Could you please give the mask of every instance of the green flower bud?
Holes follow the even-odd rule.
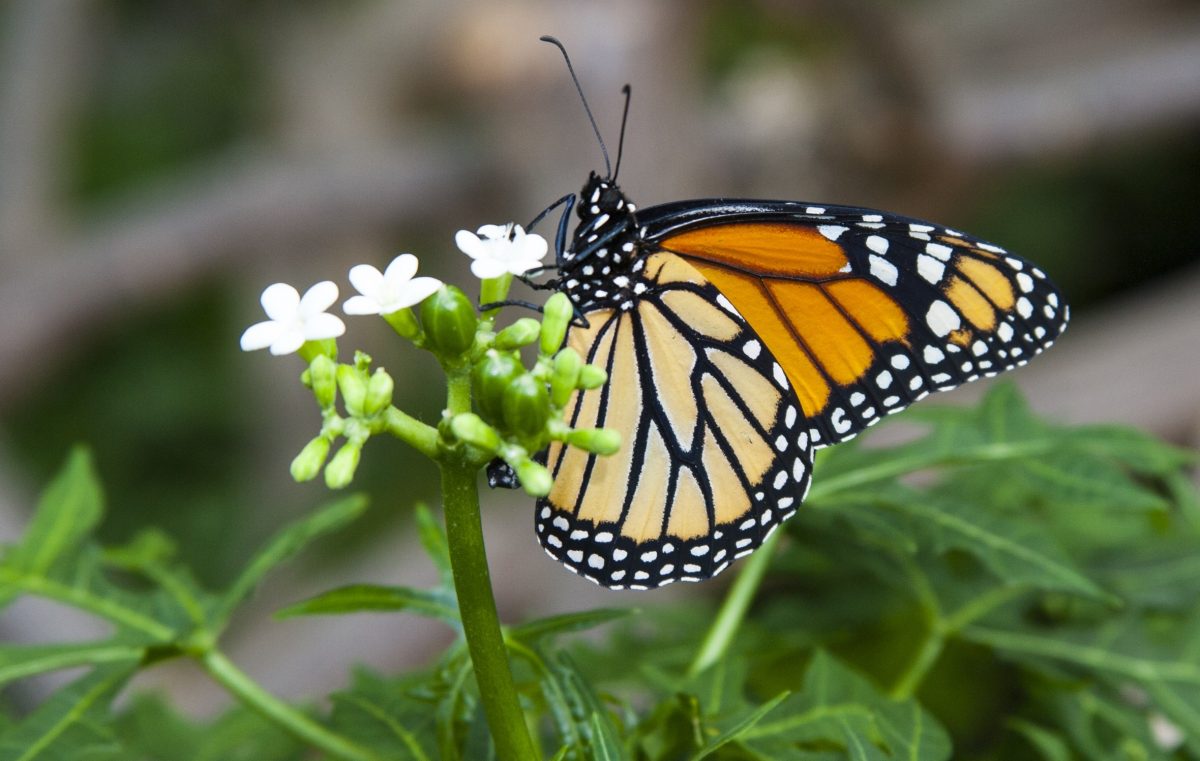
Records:
[[[478,322],[473,304],[461,290],[453,286],[444,286],[423,302],[420,308],[421,321],[425,331],[429,347],[446,358],[454,358],[462,355],[473,345]]]
[[[607,381],[607,375],[606,371],[595,365],[586,365],[581,368],[578,383],[578,387],[585,390],[590,390],[598,388],[604,385]]]
[[[537,320],[528,317],[519,319],[511,325],[500,331],[496,336],[494,344],[498,350],[514,350],[530,344],[538,340],[541,329],[541,325]]]
[[[541,353],[545,355],[552,355],[561,347],[571,321],[574,316],[574,307],[569,298],[565,294],[558,292],[551,296],[544,305],[540,346]]]
[[[452,432],[456,438],[478,448],[491,452],[495,452],[501,444],[500,435],[478,416],[472,413],[462,413],[457,415],[451,420],[450,427]]]
[[[387,408],[391,403],[394,387],[394,382],[390,375],[382,368],[378,368],[371,376],[367,385],[363,408],[365,415],[372,416]]]
[[[340,489],[350,484],[352,480],[360,459],[362,446],[361,442],[347,441],[334,456],[325,469],[325,481],[328,488],[333,489]]]
[[[473,392],[476,403],[484,418],[495,424],[502,420],[502,403],[504,391],[513,380],[525,372],[524,368],[518,360],[510,354],[493,351],[489,351],[473,370]]]
[[[364,405],[368,383],[366,373],[357,367],[348,365],[338,365],[336,372],[337,383],[341,392],[344,404],[348,413],[353,416],[362,416],[364,412]]]
[[[513,380],[504,391],[502,402],[502,418],[506,427],[519,435],[530,436],[540,433],[544,429],[550,414],[549,397],[545,384],[529,373],[524,373]]]
[[[330,442],[325,436],[318,436],[310,441],[293,460],[290,467],[290,471],[294,480],[298,482],[304,482],[315,478],[324,464],[330,447]]]
[[[526,492],[532,497],[542,497],[548,495],[553,485],[552,475],[545,467],[530,459],[526,459],[519,463],[515,469],[519,481]]]
[[[620,447],[621,439],[620,433],[613,429],[602,428],[600,429],[584,429],[572,431],[567,437],[567,443],[578,448],[600,455],[611,455],[616,453]]]
[[[317,356],[313,359],[307,372],[307,382],[312,389],[319,405],[323,408],[328,408],[334,404],[336,397],[336,380],[337,366],[335,362],[327,356],[322,354]]]
[[[553,371],[550,378],[550,393],[552,402],[558,407],[566,406],[571,394],[577,386],[583,362],[579,354],[573,349],[568,347],[561,350],[555,357],[553,363]]]

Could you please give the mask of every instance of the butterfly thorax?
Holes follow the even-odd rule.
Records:
[[[559,287],[581,311],[614,307],[632,309],[635,296],[640,295],[647,287],[640,277],[644,262],[634,205],[628,201],[619,187],[609,179],[599,177],[593,171],[581,192],[577,210],[579,222],[568,250],[563,254]]]

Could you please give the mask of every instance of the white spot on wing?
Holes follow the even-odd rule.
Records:
[[[817,228],[819,233],[830,240],[835,241],[844,233],[847,231],[847,227],[835,225],[821,225]]]
[[[932,284],[936,284],[940,282],[944,273],[945,265],[941,262],[931,256],[924,254],[920,254],[917,260],[919,275]]]
[[[937,299],[930,306],[926,316],[927,323],[935,335],[943,338],[961,327],[961,317],[950,305],[943,301]]]
[[[870,270],[871,274],[882,282],[890,286],[896,286],[898,278],[898,270],[892,263],[879,256],[873,254],[869,256]]]
[[[869,250],[881,255],[886,254],[889,246],[889,241],[885,238],[879,235],[871,235],[866,238],[865,244]]]

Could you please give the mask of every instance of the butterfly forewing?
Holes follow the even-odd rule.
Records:
[[[585,577],[609,587],[651,588],[679,580],[699,580],[719,573],[736,557],[751,552],[795,510],[809,487],[812,439],[787,374],[739,311],[694,267],[671,253],[650,255],[643,276],[648,286],[631,309],[604,309],[587,313],[588,327],[572,329],[568,340],[589,362],[608,369],[609,381],[603,390],[575,396],[566,418],[573,428],[613,427],[624,436],[619,453],[603,458],[554,443],[546,456],[555,487],[537,506],[538,538],[549,554]]]
[[[950,229],[887,213],[844,207],[820,207],[790,202],[717,201],[686,202],[642,211],[643,238],[654,247],[673,252],[691,263],[733,305],[780,363],[791,382],[818,448],[847,440],[883,417],[930,393],[1021,365],[1048,347],[1065,327],[1068,315],[1057,291],[1038,268],[998,247]]]

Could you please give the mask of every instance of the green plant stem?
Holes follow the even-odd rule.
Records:
[[[385,430],[392,435],[404,441],[422,454],[432,459],[436,458],[439,454],[437,429],[415,419],[393,406],[384,411],[383,422]]]
[[[210,675],[240,700],[272,721],[282,726],[304,741],[336,758],[352,761],[382,761],[376,754],[329,730],[303,713],[264,690],[261,686],[239,669],[219,650],[210,649],[200,657],[200,662]]]
[[[747,559],[727,594],[717,615],[707,632],[688,670],[688,677],[696,676],[725,656],[741,625],[765,574],[781,533],[777,530],[760,548]]]
[[[450,452],[439,458],[448,547],[464,634],[476,676],[483,706],[499,758],[503,761],[523,761],[537,759],[539,755],[529,734],[514,683],[492,590],[482,528],[477,485],[478,465]],[[452,415],[470,410],[470,378],[466,369],[448,371],[448,409]]]

